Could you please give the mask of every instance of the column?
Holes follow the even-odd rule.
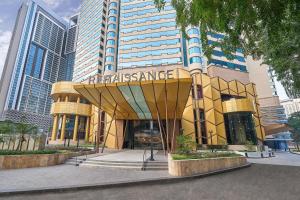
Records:
[[[87,117],[86,121],[85,132],[85,142],[89,142],[89,132],[90,126],[89,128],[90,122],[90,117]]]
[[[61,140],[64,140],[65,135],[66,121],[66,114],[64,114],[63,117],[62,121],[61,136]]]
[[[73,141],[77,141],[78,127],[79,116],[77,114],[75,117],[74,129],[73,136]]]
[[[52,130],[51,140],[54,141],[56,140],[57,132],[58,119],[58,115],[54,115],[53,125]]]

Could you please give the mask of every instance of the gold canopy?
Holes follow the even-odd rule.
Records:
[[[168,119],[181,118],[189,96],[192,83],[192,78],[175,78],[177,79],[156,80],[137,82],[100,83],[96,84],[80,84],[74,86],[75,90],[94,105],[107,113],[111,116],[115,115],[115,119],[141,120],[146,119]]]

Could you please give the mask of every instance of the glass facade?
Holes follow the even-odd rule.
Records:
[[[239,112],[237,113],[230,113],[224,114],[224,116],[226,132],[227,141],[229,145],[240,145],[253,143],[251,144],[257,144],[257,139],[253,120],[252,115],[252,113],[248,112]]]
[[[20,19],[18,16],[16,23],[18,33],[13,35],[12,43],[19,41],[18,49],[14,49],[15,55],[8,55],[8,60],[12,56],[16,56],[15,63],[8,67],[14,69],[11,75],[11,81],[8,85],[8,91],[4,108],[4,119],[13,120],[18,120],[18,115],[28,117],[30,123],[43,126],[50,122],[50,110],[52,101],[50,96],[52,84],[60,80],[65,80],[72,75],[74,56],[69,57],[65,56],[64,46],[66,45],[67,23],[46,7],[30,0],[23,3],[19,11]],[[74,51],[75,47],[69,43],[67,48]],[[69,40],[75,42],[75,37],[70,36]],[[36,116],[45,116],[46,119],[40,119],[45,117],[36,117]],[[47,129],[49,127],[41,127]]]
[[[104,40],[105,36],[106,20],[107,6],[106,1],[102,0],[86,0],[82,1],[79,18],[78,24],[80,28],[79,28],[77,44],[75,64],[73,76],[73,81],[80,82],[88,79],[88,77],[96,75],[102,69],[103,57],[99,56],[104,54]]]
[[[132,1],[121,1],[120,16],[119,46],[118,63],[118,69],[121,69],[135,67],[140,67],[148,65],[179,64],[183,64],[182,41],[180,31],[177,29],[175,20],[176,16],[175,10],[171,8],[170,0],[167,0],[165,8],[160,13],[155,6],[152,0],[139,1],[134,0]]]

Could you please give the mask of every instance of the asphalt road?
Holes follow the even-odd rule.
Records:
[[[76,199],[85,200],[94,200],[98,199],[113,200],[121,200],[125,199],[136,200],[158,199],[187,200],[191,199],[212,200],[220,199],[225,200],[254,200],[287,200],[291,199],[293,200],[300,199],[300,167],[296,166],[290,166],[258,164],[253,164],[251,167],[234,171],[227,173],[201,178],[165,184],[141,185],[126,187],[103,189],[95,189],[72,192],[50,193],[31,195],[20,195],[0,198],[0,199],[15,200],[53,200],[57,200],[61,199],[66,200]]]

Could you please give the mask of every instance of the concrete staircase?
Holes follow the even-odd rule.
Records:
[[[143,161],[120,161],[104,160],[100,160],[89,158],[86,159],[86,160],[82,158],[78,158],[76,163],[76,158],[69,158],[65,163],[65,164],[72,165],[76,165],[82,167],[103,167],[118,168],[129,169],[148,170],[167,170],[168,168],[168,163],[164,161],[151,161],[147,160],[143,165]]]

